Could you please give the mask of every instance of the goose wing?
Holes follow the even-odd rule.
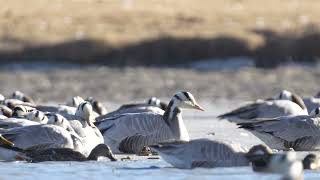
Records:
[[[207,139],[196,139],[198,140],[193,140],[187,143],[176,143],[162,144],[158,147],[156,146],[152,146],[165,160],[176,167],[183,168],[208,167],[224,167],[233,166],[248,165],[248,161],[243,155],[247,150],[238,144],[230,142],[226,142],[214,141]]]
[[[136,152],[143,146],[173,139],[171,130],[164,120],[162,115],[154,113],[134,113],[130,114],[123,114],[103,121],[99,123],[98,127],[103,134],[106,144],[110,145],[114,152],[118,149],[120,145],[125,149]],[[126,143],[127,147],[124,146]]]
[[[0,128],[8,129],[11,128],[27,126],[36,125],[40,125],[40,123],[32,121],[26,119],[14,118],[7,118],[0,121]]]
[[[288,117],[282,117],[271,119],[265,119],[259,122],[245,123],[239,123],[240,127],[245,129],[259,133],[265,133],[288,142],[296,142],[298,141],[312,139],[320,136],[319,119],[314,117],[306,116],[290,116]]]
[[[31,126],[19,127],[6,130],[2,129],[0,131],[1,134],[6,138],[14,143],[17,147],[25,149],[26,148],[37,145],[42,144],[51,144],[50,148],[74,148],[74,137],[69,132],[62,128],[54,125],[33,125]]]

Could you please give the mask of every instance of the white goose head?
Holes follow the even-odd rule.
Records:
[[[94,118],[92,105],[89,102],[85,101],[81,103],[77,108],[75,115],[82,118],[82,119],[86,121],[88,125],[94,127]]]
[[[44,113],[40,111],[35,110],[33,111],[32,111],[26,114],[26,119],[33,121],[38,122],[42,124],[47,124],[48,122],[48,118]]]
[[[204,110],[196,101],[193,95],[189,92],[184,91],[180,91],[176,93],[171,100],[171,102],[169,102],[174,104],[171,104],[175,107],[187,109],[194,109],[202,111],[204,111]]]
[[[5,101],[5,97],[1,94],[0,95],[0,104],[1,104]]]
[[[78,107],[81,103],[85,101],[82,97],[78,96],[76,96],[72,98],[70,103],[69,101],[67,104],[67,105],[73,107]]]
[[[63,116],[59,114],[52,114],[50,113],[46,115],[50,118],[48,118],[48,124],[52,124],[58,126],[59,126],[69,131],[69,132],[73,131],[73,130],[68,120]]]

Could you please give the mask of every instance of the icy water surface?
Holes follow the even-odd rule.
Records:
[[[138,179],[166,180],[177,179],[196,179],[241,180],[262,180],[279,179],[281,176],[275,175],[254,173],[250,167],[222,168],[207,169],[199,168],[191,170],[185,170],[173,168],[161,159],[148,159],[148,157],[143,157],[131,156],[133,160],[125,161],[112,162],[105,160],[97,162],[48,162],[35,164],[22,162],[0,162],[0,179],[33,179],[75,179],[79,180],[96,179],[125,179],[129,180]],[[243,130],[237,129],[236,125],[232,124],[228,122],[215,119],[216,115],[235,107],[242,102],[218,102],[214,105],[200,102],[208,110],[204,112],[188,111],[184,111],[183,117],[192,138],[202,138],[221,139],[231,141],[239,142],[244,146],[249,148],[254,145],[262,142],[249,133]],[[312,171],[306,171],[304,175],[305,179],[320,179],[320,172]],[[299,153],[300,158],[306,153]],[[120,156],[125,158],[125,155]]]

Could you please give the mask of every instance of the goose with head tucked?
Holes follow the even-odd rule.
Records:
[[[36,162],[53,161],[87,161],[92,160],[97,161],[99,157],[103,156],[108,158],[112,161],[116,161],[117,160],[108,146],[104,144],[100,144],[95,147],[90,153],[90,155],[86,157],[86,156],[79,152],[69,148],[42,148],[45,146],[41,145],[38,145],[30,147],[26,149],[18,148],[20,147],[15,147],[13,143],[10,141],[6,139],[1,135],[0,136],[0,148],[7,149],[5,150],[11,151],[17,154],[17,160],[25,160],[29,162],[38,163]]]
[[[4,119],[0,121],[0,128],[8,129],[11,128],[27,126],[35,125],[46,124],[48,123],[48,117],[42,112],[34,110],[34,111],[29,112],[22,118],[23,117],[15,118],[13,117]]]
[[[308,111],[306,107],[301,98],[297,95],[286,90],[284,90],[272,99],[256,101],[256,102],[243,106],[232,111],[218,116],[219,119],[227,119],[228,121],[237,123],[246,122],[256,121],[262,118],[272,118],[284,116],[308,115]]]
[[[193,96],[190,92],[181,91],[176,93],[172,98],[165,112],[163,113],[148,112],[140,113],[129,113],[111,117],[97,122],[98,126],[104,137],[105,143],[110,146],[113,152],[118,153],[135,153],[139,154],[144,147],[157,144],[157,143],[175,141],[189,141],[189,135],[182,118],[182,108],[194,109],[203,111],[203,108],[198,104]]]
[[[92,97],[88,97],[87,96],[86,101],[90,102],[93,108],[93,110],[101,116],[102,115],[106,115],[108,112],[105,106],[101,102],[97,100]]]
[[[11,96],[12,99],[17,99],[22,101],[25,102],[29,103],[34,104],[34,100],[29,96],[26,95],[20,91],[14,91]]]
[[[147,99],[146,103],[128,104],[122,105],[121,107],[114,111],[102,116],[97,117],[96,120],[98,122],[104,119],[107,119],[113,116],[116,116],[122,114],[131,113],[135,113],[152,112],[160,114],[164,113],[167,107],[167,104],[163,102],[159,99],[155,97],[154,97]]]
[[[306,115],[296,116],[289,116],[274,118],[266,118],[258,120],[254,122],[238,123],[239,127],[248,130],[264,142],[273,149],[282,150],[288,150],[293,149],[297,151],[313,151],[320,150],[320,124],[319,109],[317,108],[312,111],[310,116]]]

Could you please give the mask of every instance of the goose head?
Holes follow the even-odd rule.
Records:
[[[14,107],[12,111],[12,117],[18,118],[22,118],[26,116],[26,115],[34,110],[34,108],[28,106],[18,105]]]
[[[303,159],[302,163],[303,161],[303,165],[304,169],[312,169],[310,170],[320,169],[320,158],[315,154],[309,154]]]
[[[318,108],[313,109],[310,113],[309,115],[315,117],[319,117],[320,115],[320,107],[316,107]]]
[[[98,160],[98,157],[102,157],[103,156],[108,158],[112,161],[117,161],[117,160],[113,154],[109,146],[108,146],[104,144],[100,144],[98,145],[93,149],[88,157],[88,160]]]
[[[95,125],[93,124],[95,120],[94,119],[93,111],[92,106],[89,102],[85,101],[81,103],[77,108],[75,115],[82,118],[82,119],[86,121],[86,122],[89,126],[94,127]]]
[[[184,91],[179,91],[173,96],[170,102],[172,107],[172,105],[179,108],[190,109],[194,109],[202,111],[204,111],[204,110],[196,101],[194,97],[190,92]]]
[[[33,103],[34,102],[32,98],[26,95],[20,91],[14,91],[11,96],[12,99],[17,99],[22,101],[25,102]]]
[[[71,130],[67,128],[70,128],[71,126],[68,120],[63,116],[59,114],[53,113],[48,113],[46,114],[48,117],[48,123],[46,124],[51,124],[62,127],[63,128],[69,131]]]
[[[273,99],[278,100],[288,100],[293,102],[300,106],[301,108],[307,112],[307,108],[304,102],[303,103],[303,99],[298,95],[287,90],[282,90],[279,94],[274,97]]]
[[[91,103],[93,110],[99,114],[100,115],[104,115],[108,113],[108,112],[104,105],[100,102],[91,97],[87,97],[86,100],[87,101]]]
[[[85,101],[82,97],[78,96],[74,96],[73,98],[72,96],[71,102],[67,102],[67,105],[73,107],[78,107],[81,103]]]
[[[48,118],[44,113],[40,111],[35,110],[33,111],[32,111],[26,114],[26,119],[33,121],[38,122],[42,124],[47,124],[48,122]]]

